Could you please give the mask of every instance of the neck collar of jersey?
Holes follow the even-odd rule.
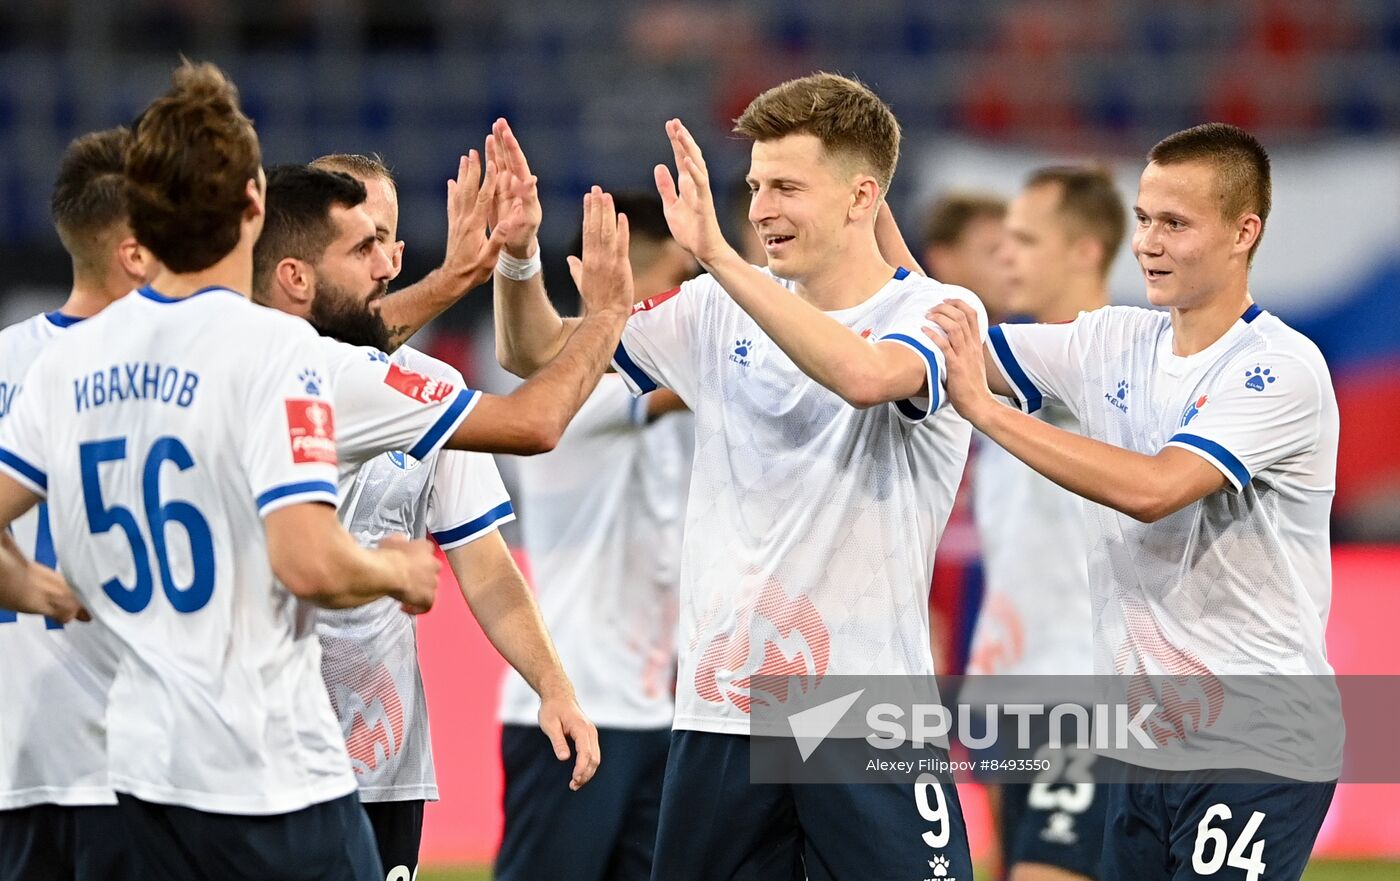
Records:
[[[1251,303],[1241,316],[1241,320],[1247,324],[1252,322],[1264,312],[1257,304]]]
[[[236,293],[227,288],[220,286],[208,286],[197,290],[185,297],[175,298],[164,295],[148,285],[140,288],[137,293],[149,300],[160,303],[176,303],[185,301],[210,292],[221,292]]]
[[[53,325],[60,328],[67,328],[86,319],[82,317],[66,315],[60,311],[56,310],[51,312],[45,313],[45,318]]]

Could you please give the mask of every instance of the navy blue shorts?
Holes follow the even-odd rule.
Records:
[[[1104,784],[1100,788],[1107,803],[1107,823],[1100,877],[1106,881],[1159,881],[1209,878],[1213,881],[1291,881],[1302,876],[1333,795],[1336,782],[1312,783],[1284,781],[1264,783],[1141,783]]]
[[[598,732],[602,763],[596,776],[577,793],[568,788],[574,761],[559,761],[547,737],[536,726],[504,725],[501,746],[505,778],[503,838],[494,869],[496,881],[545,881],[552,878],[573,881],[646,881],[650,876],[670,734],[669,730],[629,730],[601,727]]]
[[[122,817],[116,805],[71,807],[52,805],[38,805],[31,807],[0,811],[0,881],[132,881],[145,876],[136,870],[128,836],[124,834]]]
[[[139,848],[139,857],[149,881],[187,881],[207,878],[222,881],[382,881],[381,864],[372,829],[356,793],[283,815],[249,816],[211,813],[184,807],[150,803],[121,793],[117,794],[126,832]]]
[[[365,802],[363,807],[369,819],[381,858],[382,876],[385,881],[410,881],[416,874],[420,850],[424,808],[424,800],[407,800],[403,801]]]
[[[653,881],[803,881],[867,881],[871,879],[941,879],[966,881],[972,877],[972,864],[956,788],[946,780],[916,784],[750,784],[750,740],[747,736],[691,731],[675,731],[667,765],[653,873]],[[930,753],[947,760],[941,749]]]
[[[1090,750],[1062,749],[1043,753],[1054,756],[1053,766],[1030,784],[1010,783],[1001,785],[1000,835],[1003,864],[1008,871],[1017,864],[1040,864],[1053,866],[1091,878],[1098,878],[1107,812],[1104,785],[1095,783],[1093,779],[1095,756]]]

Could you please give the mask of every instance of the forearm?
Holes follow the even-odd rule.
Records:
[[[486,579],[471,566],[459,564],[458,551],[448,551],[448,560],[457,575],[465,599],[487,638],[500,654],[540,696],[572,694],[572,687],[566,675],[530,589],[515,564],[498,566]]]
[[[919,394],[922,379],[910,389],[891,385],[885,357],[872,344],[778,284],[732,252],[706,266],[731,297],[805,374],[856,407],[867,407]]]
[[[15,543],[8,529],[0,530],[0,608],[21,612],[37,614],[44,612],[43,597],[37,594],[28,575],[28,561]]]
[[[454,272],[444,267],[433,270],[417,282],[382,299],[380,313],[389,331],[391,351],[402,345],[422,327],[456,303],[468,292],[472,280],[470,275]]]
[[[545,422],[546,435],[555,442],[596,386],[616,350],[627,315],[620,313],[600,313],[579,321],[573,333],[566,337],[563,346],[550,361],[535,371],[531,378],[507,397],[520,404],[524,412],[534,414]]]
[[[876,220],[875,229],[877,245],[881,255],[891,265],[904,267],[920,274],[926,274],[907,244],[886,201],[882,203]]]
[[[1132,451],[1064,430],[1012,408],[988,399],[988,403],[969,418],[975,427],[1014,456],[1053,482],[1074,494],[1142,521],[1151,522],[1173,512],[1202,493],[1193,493],[1190,480],[1183,480],[1179,470],[1171,468],[1161,455],[1148,455]]]
[[[561,318],[548,297],[541,272],[524,281],[510,279],[498,271],[494,275],[493,286],[497,357],[501,366],[520,377],[528,377],[558,354],[578,320]]]

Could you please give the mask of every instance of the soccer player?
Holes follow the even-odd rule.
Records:
[[[251,252],[263,221],[263,186],[258,141],[231,85],[214,66],[185,63],[174,72],[172,90],[151,104],[134,127],[125,159],[126,192],[134,237],[161,263],[151,284],[49,342],[26,378],[26,387],[0,427],[0,526],[6,526],[46,497],[61,569],[120,652],[106,711],[109,780],[119,799],[123,838],[141,864],[131,877],[169,879],[194,877],[376,879],[377,854],[320,674],[308,602],[331,607],[357,605],[387,595],[416,612],[432,606],[438,568],[429,544],[389,535],[375,551],[359,548],[335,520],[334,408],[325,360],[307,325],[250,304]],[[25,589],[31,568],[11,544],[0,555],[0,582]]]
[[[514,213],[520,210],[518,205],[503,204],[499,223],[495,223],[491,235],[486,234],[487,215],[495,208],[494,191],[489,187],[479,187],[481,160],[476,150],[460,158],[457,178],[448,182],[447,211],[448,221],[446,254],[441,265],[421,279],[383,299],[378,308],[388,330],[389,344],[380,348],[392,352],[425,323],[440,314],[492,275],[506,232],[516,220]],[[392,266],[391,281],[400,275],[405,242],[396,240],[398,213],[397,193],[390,171],[376,155],[334,154],[316,159],[311,165],[327,170],[344,172],[361,181],[368,191],[364,206],[376,223],[376,236],[389,254]]]
[[[1234,126],[1212,123],[1172,134],[1150,150],[1137,195],[1132,249],[1144,275],[1149,302],[1170,311],[1106,306],[1066,324],[994,327],[985,350],[963,305],[945,302],[929,313],[940,329],[927,334],[948,360],[948,391],[956,406],[977,428],[1050,480],[1087,499],[1089,574],[1093,594],[1096,674],[1122,674],[1167,714],[1151,727],[1158,748],[1128,750],[1129,783],[1107,787],[1107,824],[1100,878],[1238,877],[1300,878],[1329,805],[1340,768],[1340,740],[1310,736],[1315,718],[1335,719],[1335,688],[1300,683],[1331,680],[1323,636],[1331,589],[1328,520],[1336,462],[1339,417],[1327,367],[1315,345],[1253,302],[1248,271],[1268,219],[1271,197],[1269,157],[1256,139]],[[989,387],[1032,412],[1053,398],[1074,412],[1084,437],[1001,405],[989,394]],[[1197,775],[1163,782],[1133,768],[1197,770]],[[1183,715],[1181,696],[1161,693],[1175,687],[1195,693]],[[1301,702],[1281,695],[1288,687],[1308,689]],[[1241,722],[1236,707],[1260,716]],[[1262,705],[1249,692],[1268,690]],[[1211,776],[1201,769],[1235,769]]]
[[[922,237],[922,265],[928,275],[944,283],[963,287],[976,292],[991,318],[1008,313],[1007,282],[1002,251],[1006,236],[1006,203],[998,196],[973,192],[951,192],[940,197],[928,210]]]
[[[102,879],[126,873],[127,851],[110,831],[120,823],[115,794],[108,783],[103,729],[106,701],[99,671],[112,668],[116,662],[97,625],[63,625],[57,620],[0,611],[0,757],[0,881],[63,879]],[[58,310],[29,318],[0,332],[0,421],[9,415],[32,361],[67,328],[92,316],[145,281],[147,252],[136,243],[127,220],[123,171],[124,152],[131,136],[124,127],[81,136],[66,147],[52,195],[51,212],[62,244],[73,260],[73,284],[68,298]],[[11,523],[14,538],[27,557],[44,567],[57,566],[47,504],[43,502]]]
[[[1086,555],[1088,534],[1080,501],[994,444],[982,442],[973,458],[974,511],[982,552],[987,593],[974,631],[969,673],[974,676],[1088,676],[1093,674],[1093,626]],[[999,253],[1009,280],[1008,311],[1045,323],[1068,321],[1109,304],[1107,276],[1126,229],[1126,210],[1108,173],[1095,167],[1046,167],[1033,172],[1005,215],[1006,235]],[[1103,840],[1104,798],[1091,777],[1093,754],[1085,751],[1047,753],[1058,763],[1055,777],[1032,784],[1004,784],[998,802],[1002,864],[1015,881],[1054,881],[1072,876],[1096,878]],[[973,679],[966,684],[960,699],[972,704],[1007,701],[989,680]],[[1047,402],[1038,413],[1043,420],[1073,432],[1078,424],[1071,412],[1059,402]],[[1034,699],[1048,702],[1073,701],[1080,690],[1071,686],[1056,694],[1041,690]]]
[[[501,703],[505,827],[494,870],[497,881],[565,877],[579,881],[618,881],[649,878],[674,704],[673,686],[680,538],[692,456],[693,425],[688,414],[660,417],[684,405],[667,389],[634,400],[620,376],[605,376],[553,451],[516,462],[524,541],[545,619],[587,714],[599,727],[600,748],[609,756],[608,770],[580,793],[569,793],[551,745],[536,730],[541,701],[520,675],[507,671]],[[696,274],[693,260],[671,237],[657,195],[619,193],[615,200],[630,220],[632,266],[636,291],[657,293],[670,290]],[[553,846],[561,836],[572,842],[567,849]]]
[[[496,527],[515,518],[511,503],[489,454],[447,451],[416,460],[399,451],[382,454],[360,467],[340,506],[340,519],[362,545],[371,545],[385,534],[431,535],[442,549],[487,637],[546,698],[542,716],[547,728],[583,734],[587,727],[525,581]],[[374,828],[386,878],[409,877],[417,870],[424,801],[438,799],[424,693],[417,660],[416,625],[390,601],[383,600],[355,609],[321,611],[317,618],[323,673],[359,783],[360,796]],[[285,311],[302,312],[321,334],[356,346],[382,347],[389,333],[372,305],[382,295],[390,270],[390,259],[357,260],[357,247],[376,226],[385,229],[392,243],[393,219],[368,215],[365,184],[346,175],[306,166],[281,166],[268,173],[266,224],[255,249],[255,299]],[[445,382],[463,384],[458,371],[405,345],[390,355],[390,363]],[[312,280],[309,293],[296,287],[298,277]],[[568,771],[559,787],[567,792]],[[551,744],[550,760],[559,762]]]
[[[721,236],[702,152],[678,119],[667,124],[680,186],[663,165],[655,172],[673,237],[699,260],[706,274],[635,308],[613,362],[636,394],[665,385],[696,413],[696,450],[682,556],[678,695],[652,878],[928,878],[931,862],[955,878],[972,872],[956,790],[946,783],[818,786],[750,785],[749,735],[789,735],[782,727],[754,731],[750,702],[775,699],[750,688],[756,675],[844,675],[933,676],[927,612],[933,553],[964,464],[970,429],[944,402],[941,356],[919,332],[931,304],[956,296],[980,313],[976,296],[888,264],[879,254],[874,224],[897,161],[901,131],[890,109],[866,87],[842,76],[819,74],[783,83],[754,99],[735,128],[754,141],[748,178],[753,192],[749,217],[767,249],[767,270],[745,263]],[[539,284],[506,285],[498,268],[496,303],[502,364],[522,376],[564,344],[578,322],[558,318]],[[502,259],[522,256],[514,236],[506,241]]]

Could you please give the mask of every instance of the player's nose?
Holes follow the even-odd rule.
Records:
[[[371,264],[372,277],[377,281],[389,281],[396,275],[392,258],[382,243],[376,243]]]

